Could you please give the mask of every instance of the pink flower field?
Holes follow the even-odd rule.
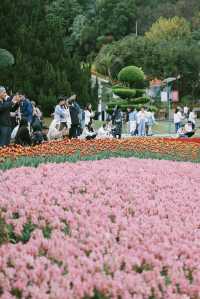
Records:
[[[5,237],[0,246],[0,298],[5,299],[15,298],[34,299],[103,299],[107,298],[122,299],[200,299],[200,164],[150,160],[116,159],[70,164],[49,164],[34,168],[13,169],[5,172],[0,172],[0,190],[1,232]]]

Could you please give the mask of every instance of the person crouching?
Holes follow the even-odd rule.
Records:
[[[90,121],[89,124],[84,127],[86,128],[84,128],[82,133],[80,137],[80,139],[84,139],[88,140],[95,139],[97,135],[97,134],[94,130]]]
[[[33,129],[32,140],[32,144],[35,145],[33,146],[38,145],[44,142],[44,141],[48,141],[47,136],[45,130],[45,128],[42,130],[41,126],[34,126]]]

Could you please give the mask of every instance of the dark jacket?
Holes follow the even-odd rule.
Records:
[[[32,123],[33,115],[33,108],[31,102],[27,99],[25,99],[21,101],[20,104],[20,111],[22,115],[22,119],[23,118],[27,120],[27,122]]]
[[[79,109],[78,111],[77,107],[73,106],[70,106],[69,108],[71,119],[72,125],[78,125],[79,123]]]
[[[0,100],[0,126],[11,127],[12,125],[11,121],[10,112],[12,109],[14,105],[13,104],[11,100],[12,99],[6,99],[8,100],[4,100],[1,102]]]
[[[32,142],[28,128],[26,126],[22,126],[20,127],[19,127],[15,140],[15,144],[17,144],[23,146],[29,146],[33,143]]]
[[[112,114],[114,124],[118,124],[122,125],[123,118],[123,114],[122,114],[121,110],[116,109],[113,114],[113,116]]]

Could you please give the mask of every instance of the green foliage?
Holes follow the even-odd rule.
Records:
[[[18,288],[13,288],[11,291],[11,295],[18,299],[22,298],[23,293],[22,290],[21,290]]]
[[[92,297],[87,297],[87,296],[83,298],[86,299],[108,299],[110,298],[104,295],[104,294],[97,290],[94,291],[94,296]]]
[[[145,151],[147,152],[127,151],[121,151],[119,147],[115,152],[107,151],[99,153],[95,155],[88,156],[82,157],[78,152],[74,155],[69,157],[65,155],[61,156],[57,156],[35,157],[29,157],[17,158],[15,162],[9,159],[4,162],[0,164],[0,169],[4,171],[9,169],[21,167],[37,167],[41,164],[50,163],[55,163],[57,164],[66,162],[75,163],[78,161],[86,161],[97,160],[108,159],[114,157],[124,157],[126,158],[131,157],[135,157],[143,159],[156,159],[163,160],[186,161],[190,161],[196,163],[200,163],[200,156],[199,154],[196,160],[186,157],[184,158],[179,156],[175,151],[173,154],[166,154],[166,155]],[[7,228],[9,239],[10,242],[15,243],[19,241],[13,232],[12,226],[8,225]],[[68,225],[66,231],[68,234]]]
[[[5,221],[1,216],[0,214],[0,246],[5,243],[8,242],[8,236],[7,227]]]
[[[158,42],[162,40],[168,41],[171,40],[176,40],[185,39],[191,37],[191,34],[190,25],[184,18],[180,17],[176,17],[169,19],[168,19],[161,17],[158,21],[154,23],[150,29],[145,35],[147,39],[152,41],[154,42]]]
[[[131,24],[135,24],[136,18],[136,1],[132,0],[120,1],[122,0],[104,0],[102,1],[98,1],[97,4],[97,17],[99,26],[101,31],[104,35],[108,34],[112,34],[115,38],[119,38],[124,36],[135,30],[134,26]]]
[[[200,92],[199,71],[200,73],[200,61],[198,57],[200,56],[200,35],[196,33],[193,38],[177,39],[167,41],[163,40],[156,42],[143,37],[136,38],[135,36],[129,36],[116,43],[105,47],[101,50],[96,59],[95,64],[99,72],[103,67],[103,71],[108,74],[108,68],[104,62],[104,56],[109,55],[109,69],[112,70],[112,67],[115,63],[116,59],[123,61],[124,65],[134,65],[142,67],[148,79],[153,79],[156,77],[162,79],[173,76],[173,77],[182,76],[178,82],[178,87],[181,97],[185,95],[190,95],[194,98],[199,98]],[[137,97],[142,96],[137,94]]]
[[[187,96],[183,96],[181,99],[181,104],[191,106],[191,105],[193,101],[193,97],[190,95],[185,95]]]
[[[134,103],[132,104],[142,104],[142,105],[146,104],[150,101],[149,97],[145,96],[141,97],[138,97],[134,99],[133,99],[129,101]]]
[[[136,89],[136,96],[139,97],[143,96],[145,92],[144,93],[144,89]]]
[[[136,90],[127,88],[114,88],[113,90],[114,94],[122,98],[123,99],[131,98],[135,96],[136,94]]]
[[[64,226],[63,230],[62,230],[65,235],[70,235],[70,231],[71,232],[69,224],[65,221],[62,222],[64,222]]]
[[[29,221],[29,222],[24,225],[23,230],[21,235],[16,235],[16,234],[12,225],[7,225],[8,240],[12,243],[15,244],[19,242],[26,243],[28,242],[31,237],[32,232],[35,230],[36,226]]]
[[[9,66],[14,64],[14,58],[12,54],[6,50],[4,49],[0,49],[0,67],[1,69]]]
[[[2,21],[6,25],[2,28],[0,40],[1,46],[7,49],[11,48],[15,59],[15,64],[11,67],[4,68],[0,75],[0,79],[1,85],[8,86],[12,91],[23,90],[29,98],[35,100],[41,105],[45,115],[49,115],[53,110],[57,97],[62,94],[69,96],[73,93],[77,93],[80,102],[83,106],[85,101],[89,101],[92,96],[92,91],[90,85],[90,72],[86,71],[82,66],[82,61],[77,53],[65,47],[64,41],[66,37],[71,35],[71,28],[76,17],[82,13],[82,8],[76,0],[63,0],[49,1],[43,0],[16,2],[1,0],[1,6],[0,17]],[[9,59],[13,64],[13,57],[6,52]],[[0,51],[0,68],[1,66],[1,55],[2,51]],[[3,64],[9,60],[4,58]],[[15,27],[13,31],[13,23]]]
[[[199,62],[195,68],[199,52],[199,44],[200,40],[199,25],[200,0],[171,0],[167,1],[161,0],[98,0],[39,0],[21,1],[1,0],[0,16],[2,24],[0,42],[2,48],[11,51],[13,56],[7,53],[2,59],[0,54],[0,67],[5,66],[0,74],[1,85],[7,86],[13,90],[22,89],[32,99],[38,101],[42,106],[46,115],[52,112],[56,97],[63,93],[67,95],[78,93],[79,100],[83,106],[87,101],[94,101],[96,106],[96,97],[90,87],[90,73],[81,66],[89,61],[90,66],[99,50],[100,51],[95,60],[95,64],[97,71],[116,80],[119,72],[123,67],[134,65],[143,69],[148,78],[156,77],[174,76],[178,74],[183,75],[180,84],[181,96],[188,94],[198,97],[200,92],[199,73]],[[138,36],[135,36],[137,20]],[[147,32],[146,37],[142,36]]]
[[[134,84],[143,83],[144,79],[144,75],[143,71],[139,68],[135,66],[129,66],[124,68],[119,72],[118,77],[121,82],[121,85],[114,85],[113,89],[112,89],[114,94],[120,97],[121,101],[118,99],[108,103],[108,108],[107,112],[112,114],[112,109],[116,106],[120,106],[123,111],[127,111],[128,107],[133,109],[142,107],[140,106],[148,103],[150,99],[149,98],[145,96],[140,96],[144,94],[145,94],[145,90],[139,89],[129,88],[134,86]],[[124,85],[127,86],[127,85],[130,87],[124,87]]]
[[[101,49],[95,60],[95,66],[98,72],[103,74],[108,75],[112,78],[117,79],[118,74],[123,67],[130,65],[134,65],[140,68],[143,63],[143,58],[145,54],[145,43],[144,38],[140,37],[136,37],[135,35],[129,35],[121,40],[105,46]]]
[[[53,230],[51,226],[50,225],[46,225],[43,229],[42,231],[43,233],[44,238],[49,239],[51,238],[52,230]]]
[[[139,68],[135,66],[127,66],[120,71],[118,75],[118,79],[122,82],[126,84],[128,84],[132,86],[133,84],[140,83],[144,81],[144,75],[143,71]]]

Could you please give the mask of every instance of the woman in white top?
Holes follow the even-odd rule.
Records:
[[[86,105],[86,106],[84,110],[84,125],[87,126],[91,121],[94,116],[94,114],[92,110],[92,106],[93,105],[90,104]]]
[[[51,122],[47,136],[49,140],[57,139],[62,137],[62,133],[61,131],[63,128],[62,129],[61,124],[64,120],[65,114],[64,104],[65,106],[65,99],[64,101],[63,97],[60,97],[57,102],[53,116],[54,116],[54,120]]]
[[[147,117],[147,113],[144,108],[143,106],[139,112],[138,111],[137,117],[138,131],[138,135],[141,136],[145,136],[146,134],[146,129]]]
[[[189,120],[192,124],[192,128],[195,129],[196,121],[197,116],[194,110],[193,110],[189,113],[189,117],[188,122]]]
[[[61,139],[63,135],[62,132],[61,130],[60,132],[60,124],[55,118],[51,123],[47,136],[48,140]]]
[[[104,123],[103,126],[98,129],[97,136],[98,139],[111,138],[112,138],[112,134],[111,133],[107,127],[106,123],[105,125]]]
[[[65,102],[65,106],[64,104],[62,108],[63,109],[64,115],[60,122],[60,130],[64,129],[62,128],[67,128],[69,130],[71,127],[71,116],[70,114],[68,101],[67,99]]]
[[[175,132],[177,133],[181,126],[181,122],[183,119],[182,113],[181,113],[179,109],[176,108],[174,115]]]
[[[81,133],[80,139],[84,139],[88,140],[95,139],[97,135],[97,134],[94,130],[91,125],[91,121],[83,130],[82,135]]]

